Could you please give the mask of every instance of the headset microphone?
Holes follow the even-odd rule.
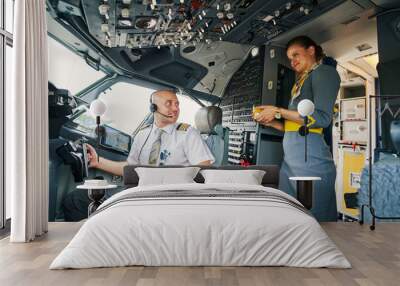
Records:
[[[158,111],[154,111],[157,113],[163,116],[168,118],[172,118],[174,116],[164,114]]]

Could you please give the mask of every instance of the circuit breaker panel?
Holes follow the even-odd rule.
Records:
[[[221,101],[220,106],[223,111],[223,126],[230,128],[228,162],[233,165],[240,164],[241,160],[255,165],[256,137],[257,124],[252,117],[252,107],[261,104],[262,85],[263,73],[263,52],[260,52],[258,56],[254,57],[250,56],[241,67],[233,76],[229,84],[226,89]]]

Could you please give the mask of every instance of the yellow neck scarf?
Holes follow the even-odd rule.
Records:
[[[291,91],[291,94],[292,100],[300,95],[301,88],[303,85],[305,81],[309,76],[313,70],[315,70],[319,65],[319,63],[315,63],[308,72],[307,70],[299,75],[298,75],[297,79]]]

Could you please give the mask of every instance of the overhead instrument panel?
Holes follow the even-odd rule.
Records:
[[[106,0],[102,1],[82,0],[83,8],[87,21],[89,31],[99,42],[108,47],[119,47],[138,48],[185,45],[186,43],[216,40],[220,40],[238,24],[239,15],[243,15],[248,8],[255,0],[241,1],[208,1],[194,0],[190,1],[176,0],[144,0],[140,1],[124,0]]]
[[[318,1],[308,0],[286,1],[264,1],[250,0],[222,1],[194,0],[190,1],[178,0],[102,0],[98,1],[88,0],[82,0],[83,15],[85,16],[89,31],[99,42],[108,47],[146,48],[151,47],[174,46],[224,40],[249,44],[260,41],[266,41],[290,28],[303,22],[312,14],[314,9],[323,7],[323,2],[333,3],[338,1]],[[236,28],[240,26],[246,30]],[[69,2],[65,0],[59,2]],[[236,29],[237,33],[233,33]]]
[[[350,1],[339,0],[188,0],[47,0],[48,12],[54,19],[53,23],[61,26],[75,35],[78,40],[68,38],[58,29],[49,27],[55,37],[66,41],[68,46],[76,49],[81,55],[83,50],[86,61],[90,62],[91,57],[100,61],[97,66],[107,65],[119,73],[136,76],[154,82],[176,86],[187,89],[193,89],[203,94],[222,96],[226,87],[227,82],[235,71],[242,65],[249,50],[254,46],[260,46],[277,41],[286,35],[304,33],[300,28],[316,20],[326,12],[342,6]],[[216,52],[215,47],[227,48],[223,54]],[[95,51],[94,55],[86,54],[86,49]],[[326,21],[331,22],[335,17],[328,15]],[[233,44],[240,44],[234,50],[229,48]],[[224,54],[236,54],[232,57],[228,57]],[[197,59],[200,52],[205,55]],[[336,11],[335,15],[342,15],[343,9],[340,14]],[[244,50],[237,55],[238,50]],[[96,67],[96,62],[91,65]]]

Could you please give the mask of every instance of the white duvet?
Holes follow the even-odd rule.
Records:
[[[133,192],[176,190],[201,190],[213,188],[220,190],[263,190],[275,193],[296,201],[279,190],[253,185],[211,184],[180,184],[175,185],[137,187],[125,190],[110,198],[100,206],[101,211],[87,220],[72,240],[51,264],[50,269],[104,267],[136,265],[156,266],[267,266],[319,267],[350,268],[350,264],[313,217],[290,205],[253,198],[194,198],[148,199],[127,201],[111,204],[119,198]]]

